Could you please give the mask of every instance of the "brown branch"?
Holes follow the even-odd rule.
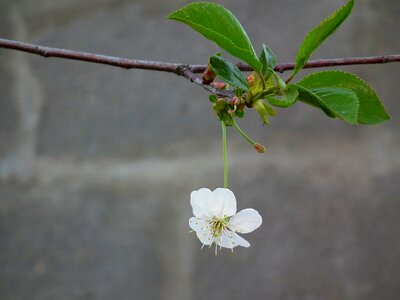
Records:
[[[302,68],[314,68],[329,67],[349,65],[375,64],[382,64],[396,62],[400,62],[400,54],[393,55],[380,56],[364,57],[342,58],[326,59],[311,60]],[[282,73],[285,71],[294,69],[294,63],[284,63],[276,66],[275,70]]]
[[[231,92],[218,90],[210,86],[202,84],[202,81],[193,74],[198,73],[202,73],[205,69],[207,65],[191,65],[176,63],[130,59],[124,58],[70,50],[49,47],[7,39],[0,38],[0,48],[6,48],[30,53],[46,57],[54,57],[103,64],[129,69],[141,69],[166,72],[174,73],[187,79],[196,84],[201,86],[212,93],[222,96],[229,96]],[[400,62],[400,54],[392,55],[368,57],[340,58],[332,59],[322,59],[309,61],[303,68],[315,68],[363,64],[381,64],[395,62]],[[285,63],[276,65],[275,69],[278,72],[283,72],[294,68],[295,63]],[[252,71],[252,68],[239,62],[238,67],[243,71]]]

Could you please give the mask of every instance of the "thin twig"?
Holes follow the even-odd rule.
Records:
[[[175,63],[141,60],[124,58],[70,50],[43,46],[34,44],[0,38],[0,48],[7,48],[39,55],[45,57],[55,57],[109,65],[129,69],[143,69],[157,71],[170,72],[178,74],[180,68],[187,68],[193,73],[202,73],[205,69],[207,65],[190,65],[179,63]],[[400,62],[400,53],[393,55],[368,57],[340,58],[332,59],[322,59],[309,61],[303,68],[314,68],[360,64],[380,64],[394,62]],[[276,66],[275,71],[282,72],[294,69],[294,63],[283,63]],[[253,71],[249,66],[242,64],[237,64],[242,71]]]
[[[207,85],[203,84],[200,78],[196,77],[194,73],[202,73],[206,69],[206,65],[190,65],[179,63],[174,63],[155,61],[140,60],[117,57],[85,52],[49,47],[7,39],[0,38],[0,48],[4,48],[31,53],[45,57],[54,57],[103,64],[129,69],[141,69],[166,72],[174,73],[187,79],[196,84],[201,86],[210,92],[220,96],[230,97],[232,92],[219,90]],[[315,68],[363,64],[381,64],[395,62],[400,62],[400,54],[381,56],[326,59],[311,60],[303,68]],[[285,63],[276,65],[275,69],[278,73],[294,69],[295,63]],[[239,62],[238,67],[243,71],[252,71],[252,68]]]

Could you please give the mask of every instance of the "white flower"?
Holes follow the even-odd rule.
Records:
[[[194,217],[190,218],[189,223],[190,228],[194,231],[201,242],[205,245],[211,246],[213,242],[216,244],[216,254],[217,252],[217,245],[221,247],[232,249],[237,246],[249,247],[250,243],[236,233],[248,233],[253,231],[259,227],[262,223],[262,218],[256,210],[248,208],[236,213],[237,209],[236,198],[231,190],[224,188],[218,188],[213,191],[206,188],[202,188],[192,192],[190,196],[190,201],[193,211]]]

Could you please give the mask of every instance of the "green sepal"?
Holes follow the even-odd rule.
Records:
[[[221,120],[223,120],[226,126],[233,126],[233,124],[232,117],[226,112],[222,112],[220,119]]]
[[[239,118],[243,118],[244,116],[244,110],[239,110],[238,108],[235,112],[236,116]]]
[[[213,109],[218,117],[221,117],[222,113],[226,110],[226,106],[228,105],[226,101],[225,100],[221,98],[222,99],[219,99],[212,105]]]
[[[259,114],[263,122],[263,124],[267,124],[268,126],[270,124],[269,120],[269,116],[274,116],[276,115],[276,111],[270,106],[262,100],[261,99],[252,103],[253,107]]]

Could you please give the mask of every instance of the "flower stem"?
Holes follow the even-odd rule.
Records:
[[[264,78],[262,74],[260,74],[262,73],[258,71],[256,72],[258,76],[259,76],[262,83],[263,90],[267,89],[266,88],[266,83]]]
[[[248,136],[247,135],[237,124],[233,118],[231,118],[232,124],[232,125],[242,136],[244,138],[255,148],[258,153],[264,153],[265,151],[265,147],[262,145],[258,143],[253,140]]]
[[[255,146],[257,143],[249,137],[246,134],[237,124],[232,117],[232,124],[235,129],[249,142],[252,146]]]
[[[224,170],[224,188],[228,188],[228,168],[227,151],[227,140],[226,129],[226,125],[224,121],[222,120],[221,119],[222,133],[223,151]]]

